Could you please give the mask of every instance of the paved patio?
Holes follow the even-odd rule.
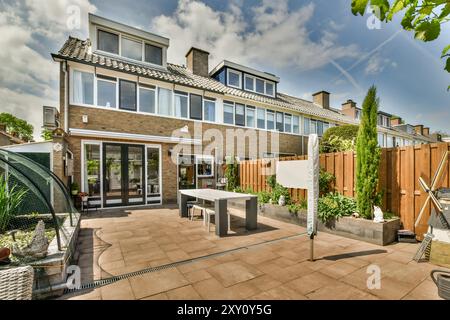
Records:
[[[150,209],[113,210],[91,213],[82,220],[77,250],[79,254],[78,264],[82,270],[82,284],[152,267],[188,260],[187,262],[177,266],[128,278],[102,287],[64,295],[62,299],[276,299],[439,299],[436,288],[429,275],[432,269],[443,269],[427,263],[417,263],[411,260],[417,248],[417,244],[396,244],[386,247],[382,247],[321,232],[315,242],[315,262],[309,262],[309,240],[307,236],[297,236],[305,232],[304,228],[258,216],[258,231],[246,232],[243,213],[232,207],[232,232],[227,238],[219,238],[214,235],[213,228],[208,235],[200,220],[192,221],[178,217],[178,210],[174,207],[161,207]],[[368,290],[367,285],[367,266],[374,264],[381,268],[381,289]],[[190,263],[189,259],[209,256]]]

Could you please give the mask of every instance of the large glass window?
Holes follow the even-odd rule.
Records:
[[[253,107],[247,107],[246,110],[246,123],[247,127],[255,128],[255,108]]]
[[[159,148],[149,147],[147,150],[147,198],[148,202],[152,201],[156,197],[160,197],[160,150]]]
[[[216,106],[215,101],[205,99],[204,102],[204,120],[207,121],[215,122],[216,110]]]
[[[273,96],[274,94],[274,84],[269,82],[266,82],[266,94],[269,95]]]
[[[224,102],[224,123],[227,124],[234,124],[234,104],[226,102]]]
[[[98,46],[97,44],[98,50],[99,50],[119,55],[119,35],[115,34],[101,30],[99,30],[98,33]]]
[[[265,117],[266,112],[265,109],[259,108],[257,110],[257,127],[260,129],[264,129],[266,128]]]
[[[322,136],[323,134],[323,122],[321,121],[317,121],[317,132],[318,136]]]
[[[275,128],[275,116],[274,112],[270,111],[267,111],[267,130],[274,130]]]
[[[84,168],[83,172],[84,176],[84,187],[83,191],[89,194],[90,197],[100,197],[100,145],[96,144],[84,144]]]
[[[137,104],[136,99],[137,101],[136,83],[124,80],[120,80],[119,85],[120,83],[120,90],[119,88],[120,96],[120,106],[119,104],[120,109],[135,111],[137,110]]]
[[[121,55],[127,58],[129,58],[135,60],[142,61],[142,42],[133,40],[126,38],[122,37],[122,44],[121,51],[122,49]]]
[[[304,127],[303,134],[305,135],[309,135],[310,133],[310,119],[308,118],[304,118],[304,122],[303,129]]]
[[[188,94],[186,93],[179,92],[175,92],[175,117],[182,118],[188,118]]]
[[[325,122],[323,124],[323,134],[325,134],[325,133],[329,128],[330,127],[329,123]]]
[[[256,81],[256,92],[263,94],[265,93],[265,81],[257,78]]]
[[[99,106],[111,108],[116,108],[116,80],[114,79],[108,80],[99,78],[97,81],[97,105]]]
[[[310,120],[310,134],[317,134],[317,121],[315,120]]]
[[[172,91],[168,89],[160,88],[158,90],[158,114],[168,116],[172,116],[173,114],[172,109]]]
[[[245,106],[241,104],[236,104],[235,107],[235,124],[239,126],[245,126]]]
[[[378,133],[378,145],[381,147],[385,147],[384,134],[382,133]]]
[[[159,65],[162,65],[162,48],[160,47],[154,46],[149,44],[145,44],[145,61],[151,63]]]
[[[284,131],[283,114],[282,112],[277,112],[276,115],[276,127],[277,131],[282,132]]]
[[[241,88],[241,73],[239,72],[228,69],[228,85],[231,86],[239,88]]]
[[[394,147],[394,137],[392,136],[387,135],[387,147],[390,148]]]
[[[190,117],[191,119],[202,120],[202,114],[203,116],[202,107],[202,96],[193,94],[190,94]]]
[[[295,116],[294,114],[293,119],[293,130],[292,132],[296,134],[299,134],[300,132],[300,121],[299,123],[300,119],[299,116]]]
[[[285,132],[286,132],[290,133],[292,129],[292,116],[287,114],[286,113],[284,118],[285,124]]]
[[[250,91],[254,91],[254,78],[250,76],[246,75],[245,78],[245,89]]]
[[[154,88],[146,87],[140,87],[139,92],[139,110],[140,112],[151,113],[155,113],[156,111],[156,91]]]
[[[94,103],[94,75],[90,73],[82,72],[74,70],[73,73],[73,84],[72,99],[74,103],[93,105]]]
[[[214,161],[212,157],[198,157],[196,158],[197,166],[197,171],[198,177],[213,177],[214,175],[213,167]]]

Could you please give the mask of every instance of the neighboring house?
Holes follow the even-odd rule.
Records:
[[[358,124],[358,120],[330,107],[330,93],[323,91],[313,94],[313,101],[308,101],[278,92],[279,80],[277,76],[224,60],[210,72],[208,52],[193,47],[186,53],[186,67],[167,63],[167,50],[170,44],[169,39],[138,29],[90,14],[89,19],[90,39],[84,40],[70,37],[58,53],[51,54],[60,65],[60,126],[67,134],[65,140],[74,157],[73,179],[81,185],[81,190],[86,192],[103,207],[155,204],[177,201],[177,189],[214,186],[223,173],[224,167],[217,147],[225,146],[241,159],[287,155],[304,154],[307,148],[307,136],[312,132],[321,136],[331,125]],[[214,150],[219,163],[213,157],[202,155],[202,150],[212,142],[204,135],[209,128],[224,135]],[[385,132],[395,132],[400,136],[414,140],[412,135],[385,128]],[[251,153],[249,146],[259,145],[258,154]],[[231,136],[227,136],[227,129],[239,129]],[[250,128],[259,135],[253,140]],[[174,151],[181,144],[184,148],[183,152]],[[278,139],[280,147],[274,148],[274,142]],[[244,143],[236,146],[236,141]],[[197,129],[201,124],[201,133]]]
[[[21,139],[6,132],[6,126],[2,124],[0,124],[0,146],[7,146],[12,145],[25,143],[25,141],[21,140]]]

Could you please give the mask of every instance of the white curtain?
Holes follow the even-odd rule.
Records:
[[[73,86],[72,84],[73,92],[73,102],[78,103],[83,103],[83,90],[82,73],[78,71],[74,71],[73,74]]]
[[[167,115],[171,116],[172,114],[172,91],[167,89],[159,88],[159,100],[158,98],[159,103],[158,105],[159,111],[158,113],[162,115]]]

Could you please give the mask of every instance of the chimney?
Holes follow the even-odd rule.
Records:
[[[353,100],[349,99],[348,101],[342,104],[342,113],[352,118],[352,119],[356,119],[357,116],[356,111],[356,104]]]
[[[205,77],[209,77],[209,52],[193,47],[192,46],[186,55],[186,66],[193,74]]]
[[[422,133],[423,131],[423,135],[425,136],[429,136],[430,134],[430,128],[428,127],[424,127]]]
[[[321,91],[314,94],[313,95],[313,102],[319,105],[325,109],[329,109],[330,107],[330,93],[325,91]]]
[[[395,126],[403,124],[402,123],[402,119],[398,117],[396,118],[391,118],[391,126]]]
[[[416,134],[423,135],[424,126],[422,125],[418,125],[414,126],[414,127]]]

